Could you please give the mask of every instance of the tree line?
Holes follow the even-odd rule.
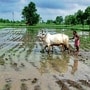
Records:
[[[56,24],[61,25],[59,24],[71,25],[82,24],[82,25],[86,24],[90,25],[90,6],[89,6],[84,10],[86,11],[79,10],[75,13],[73,15],[69,15],[65,16],[65,18],[62,17],[64,16],[56,16],[55,20],[47,20],[45,23],[42,19],[42,17],[40,17],[40,16],[37,12],[36,6],[34,2],[30,2],[28,5],[23,8],[22,12],[22,16],[23,20],[19,21],[11,21],[7,19],[2,19],[1,17],[0,22],[5,22],[3,23],[7,22],[5,23],[10,22],[23,22],[27,24],[28,25],[34,25],[38,23],[43,23],[50,24],[54,23],[52,24]]]
[[[65,16],[65,20],[64,18],[65,24],[69,25],[72,24],[70,25],[83,24],[81,25],[88,24],[89,26],[90,22],[90,6],[89,6],[84,10],[86,11],[79,10],[75,13],[73,14],[75,15],[69,15]]]
[[[19,21],[15,21],[7,19],[0,18],[0,23],[17,23],[24,22],[24,20]]]
[[[12,22],[8,19],[6,19],[0,18],[0,22],[5,23],[9,23]]]
[[[47,20],[47,23],[52,23],[59,24],[72,25],[80,24],[84,25],[85,24],[90,25],[90,6],[89,6],[84,10],[86,11],[79,10],[75,13],[73,14],[75,15],[68,15],[64,17],[66,18],[64,18],[61,16],[57,16],[55,20]]]
[[[52,23],[57,24],[63,24],[70,25],[83,24],[81,25],[88,24],[89,26],[90,22],[90,6],[89,6],[84,10],[86,11],[79,10],[75,13],[73,14],[75,15],[68,15],[64,17],[66,18],[64,18],[61,16],[57,16],[55,20],[47,20],[46,23],[48,24]],[[43,24],[44,22],[40,16],[41,15],[37,14],[37,10],[35,4],[36,3],[30,2],[27,7],[26,5],[22,11],[22,13],[23,17],[27,24],[32,25],[37,24],[40,20]]]

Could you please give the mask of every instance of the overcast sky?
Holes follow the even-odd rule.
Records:
[[[14,20],[19,20],[23,19],[20,17],[22,17],[21,13],[23,8],[25,7],[23,6],[27,6],[29,3],[30,2],[32,1],[33,2],[36,4],[37,11],[38,15],[39,13],[40,15],[45,22],[48,18],[49,19],[55,20],[56,16],[61,16],[65,17],[67,15],[73,14],[79,10],[80,9],[84,11],[89,5],[90,7],[90,0],[0,0],[0,18],[8,19],[13,20],[13,15],[14,17]],[[14,12],[14,15],[13,14]]]

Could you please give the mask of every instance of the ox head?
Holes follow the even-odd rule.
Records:
[[[45,33],[47,32],[39,32],[39,34],[37,35],[40,41],[44,41],[45,39],[47,34]]]

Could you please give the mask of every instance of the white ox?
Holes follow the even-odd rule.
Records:
[[[69,37],[67,35],[63,34],[55,34],[51,35],[50,33],[45,34],[47,35],[43,34],[42,33],[42,37],[41,35],[40,37],[43,42],[45,46],[44,48],[45,50],[47,46],[48,48],[48,53],[50,50],[50,46],[55,46],[53,45],[57,46],[61,45],[64,46],[64,50],[68,50],[69,48]]]

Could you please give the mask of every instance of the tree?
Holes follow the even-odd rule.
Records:
[[[84,22],[84,15],[82,10],[78,10],[76,14],[77,25],[78,24],[82,24],[83,26]]]
[[[47,20],[46,24],[51,24],[55,21],[52,20]]]
[[[5,23],[10,23],[10,21],[11,20],[7,19],[0,18],[0,22]]]
[[[61,16],[57,16],[55,22],[57,24],[61,24],[63,21],[63,17]]]
[[[86,8],[85,11],[84,15],[88,25],[89,24],[90,24],[89,22],[90,16],[90,6]]]
[[[90,29],[90,15],[87,19],[87,23],[89,26],[89,31]]]
[[[39,21],[39,16],[40,18],[39,14],[36,13],[37,10],[36,7],[35,3],[31,2],[30,2],[27,7],[26,5],[22,11],[22,13],[23,17],[27,24],[32,25],[37,24]]]
[[[89,6],[85,9],[84,16],[86,21],[89,26],[89,30],[90,28],[90,6]]]
[[[70,25],[70,24],[75,25],[76,24],[75,15],[69,15],[65,17],[65,24]]]
[[[85,13],[84,14],[86,20],[90,15],[90,6],[85,9]]]

